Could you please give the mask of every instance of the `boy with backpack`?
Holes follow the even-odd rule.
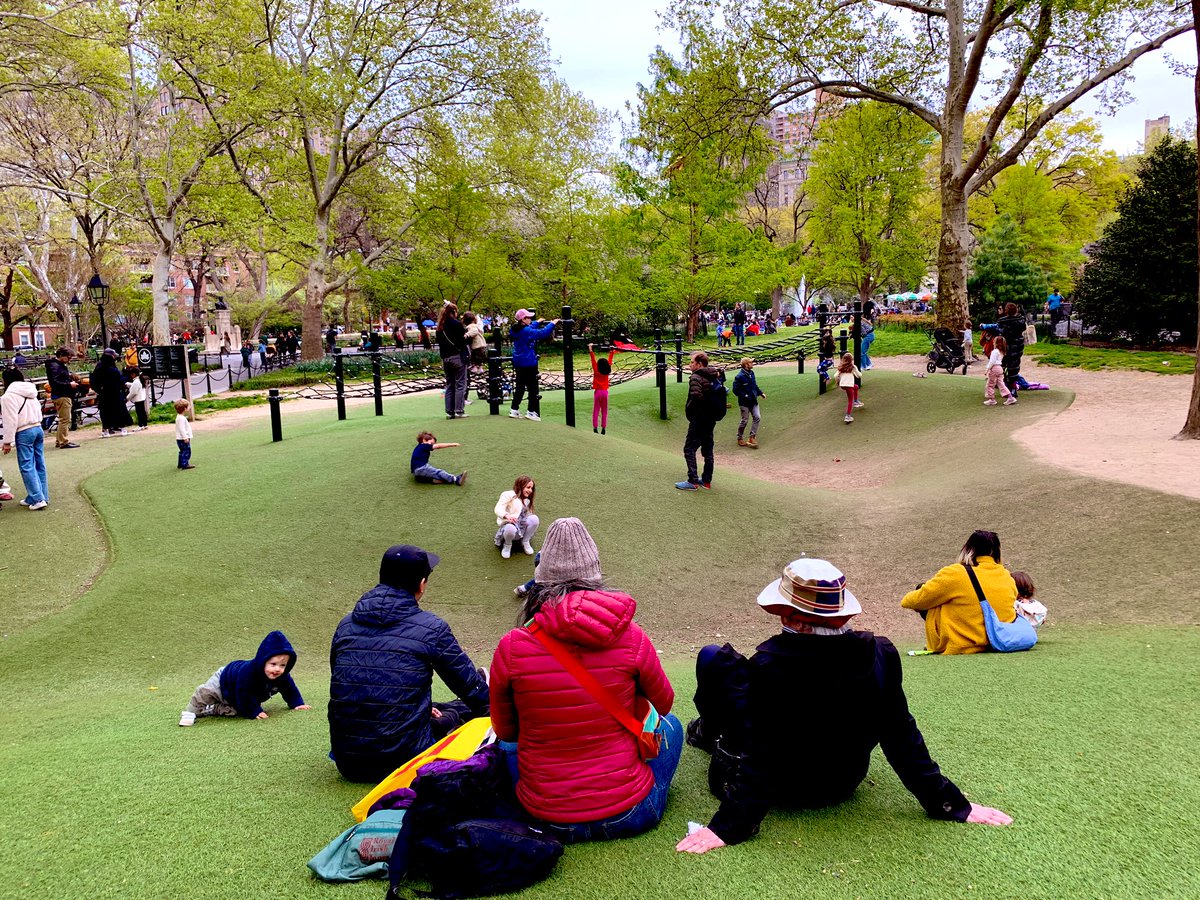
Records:
[[[685,411],[689,426],[683,450],[688,470],[687,480],[675,483],[677,490],[694,491],[702,487],[711,489],[714,462],[713,453],[715,424],[725,417],[727,406],[727,393],[722,372],[710,366],[707,354],[702,351],[696,351],[691,355],[689,388]],[[698,449],[704,457],[703,473],[698,475],[696,455]]]

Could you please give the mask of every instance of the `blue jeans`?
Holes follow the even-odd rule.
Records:
[[[874,341],[876,336],[873,330],[862,337],[861,344],[861,351],[860,368],[865,369],[872,365],[868,352],[871,345]]]
[[[49,500],[48,491],[48,484],[44,452],[44,433],[40,427],[31,427],[17,433],[15,439],[18,465],[26,490],[26,499],[30,505]]]
[[[739,346],[745,345],[745,325],[734,324],[733,327],[734,335],[736,340],[736,344]]]
[[[184,468],[190,464],[191,452],[191,447],[190,442],[181,439],[177,439],[178,455],[178,468]]]
[[[449,483],[456,483],[459,477],[431,465],[426,464],[413,471],[414,477],[430,478]]]
[[[654,784],[648,795],[629,810],[597,821],[576,823],[559,823],[535,820],[536,826],[557,837],[565,843],[575,843],[593,840],[607,840],[633,836],[652,829],[661,821],[666,809],[669,788],[679,762],[684,741],[683,727],[676,716],[669,714],[661,717],[658,732],[663,735],[663,743],[658,757],[647,762],[653,774]],[[515,785],[518,779],[517,764],[517,744],[501,742],[500,747],[506,751],[511,776]]]

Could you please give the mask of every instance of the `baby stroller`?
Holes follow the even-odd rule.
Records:
[[[931,374],[936,372],[938,368],[943,368],[949,373],[960,367],[965,376],[968,367],[961,338],[948,328],[940,327],[933,330],[931,341],[932,347],[928,355],[927,370]]]

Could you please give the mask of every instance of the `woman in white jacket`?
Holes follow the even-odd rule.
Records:
[[[504,559],[510,558],[514,541],[520,540],[524,554],[533,555],[534,551],[531,542],[540,524],[538,517],[533,512],[536,486],[531,476],[523,475],[516,479],[513,489],[502,493],[495,507],[495,512],[498,529],[494,539],[496,546],[501,548],[501,554]]]
[[[26,497],[22,504],[33,510],[42,510],[48,506],[48,485],[44,452],[44,436],[41,425],[42,413],[36,387],[25,379],[20,369],[10,368],[3,371],[4,394],[0,399],[0,451],[7,455],[16,446],[18,465],[26,490]]]

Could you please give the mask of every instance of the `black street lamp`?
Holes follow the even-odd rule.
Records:
[[[97,273],[92,276],[86,288],[91,299],[98,307],[101,333],[102,350],[108,346],[106,325],[104,313],[104,303],[109,299],[109,286],[105,284]]]
[[[80,319],[80,314],[82,303],[77,295],[73,295],[68,304],[75,318],[76,324],[76,338],[78,342],[82,342],[82,333]]]

